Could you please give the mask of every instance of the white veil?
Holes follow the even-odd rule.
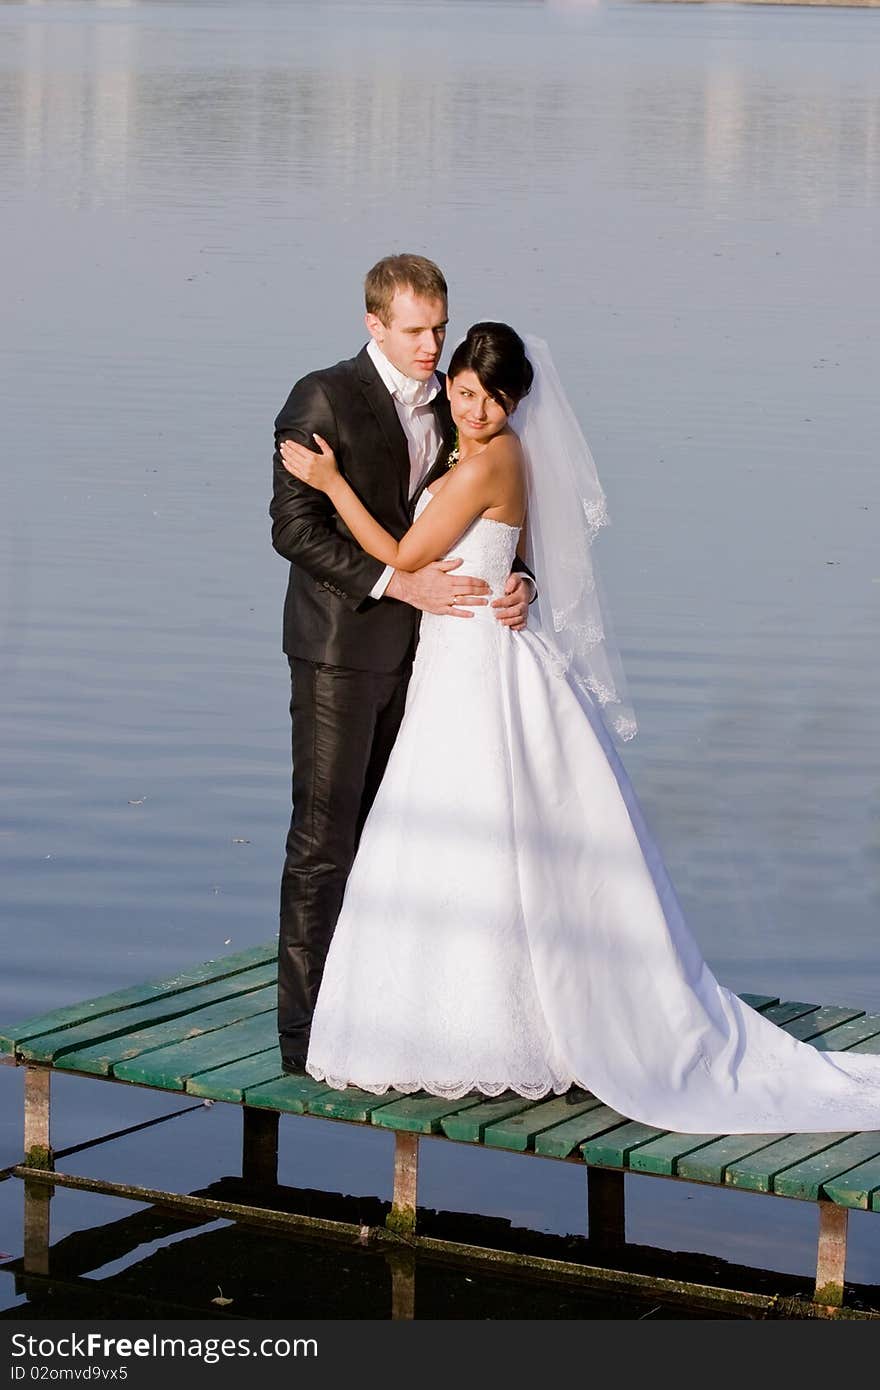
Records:
[[[628,697],[620,656],[611,630],[592,553],[592,543],[599,530],[609,522],[606,501],[589,447],[564,391],[545,340],[526,334],[523,340],[534,371],[533,387],[510,418],[522,444],[526,461],[528,500],[526,559],[536,576],[538,595],[530,609],[529,626],[539,630],[564,669],[598,703],[606,726],[623,742],[634,737],[638,727]]]

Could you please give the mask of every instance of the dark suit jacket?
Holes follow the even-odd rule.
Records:
[[[387,598],[376,601],[368,597],[385,566],[362,550],[324,493],[296,480],[284,468],[277,446],[288,436],[314,450],[313,431],[325,438],[332,447],[341,470],[371,514],[398,540],[409,527],[420,490],[443,473],[455,433],[441,374],[441,389],[432,403],[443,439],[436,461],[414,498],[409,498],[410,467],[407,441],[391,396],[365,348],[355,357],[309,374],[296,383],[275,422],[274,487],[271,507],[273,547],[291,564],[284,614],[284,651],[291,657],[382,673],[397,669],[411,651],[420,615],[411,605]]]

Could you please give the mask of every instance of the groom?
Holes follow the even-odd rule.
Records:
[[[312,1016],[325,962],[360,833],[383,774],[402,718],[421,611],[467,621],[473,604],[485,604],[489,586],[481,579],[460,574],[457,559],[434,562],[413,574],[396,571],[367,555],[357,544],[325,495],[296,480],[284,469],[277,446],[287,437],[314,448],[314,432],[328,440],[345,475],[376,519],[399,540],[409,527],[421,489],[443,473],[456,436],[441,375],[436,372],[447,329],[447,284],[438,266],[420,255],[396,255],[377,262],[365,279],[367,344],[356,357],[308,374],[296,383],[275,422],[274,491],[270,507],[273,547],[291,564],[284,615],[284,649],[290,664],[292,687],[293,810],[282,877],[278,969],[278,1031],[284,1071],[303,1075]],[[498,619],[513,629],[525,627],[528,602],[534,595],[532,580],[512,572],[503,597],[494,601]]]

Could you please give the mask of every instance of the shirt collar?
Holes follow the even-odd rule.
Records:
[[[372,338],[367,346],[367,351],[383,382],[390,394],[405,404],[413,407],[425,405],[431,402],[439,392],[440,382],[435,374],[424,383],[408,377],[392,364]]]

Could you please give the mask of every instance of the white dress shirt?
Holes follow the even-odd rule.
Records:
[[[367,346],[367,351],[383,382],[391,395],[407,441],[410,464],[409,496],[413,496],[435,461],[442,441],[442,434],[431,403],[441,387],[435,374],[425,383],[408,377],[394,366],[372,339]],[[394,571],[394,567],[388,565],[373,587],[370,596],[375,599],[383,597]]]

